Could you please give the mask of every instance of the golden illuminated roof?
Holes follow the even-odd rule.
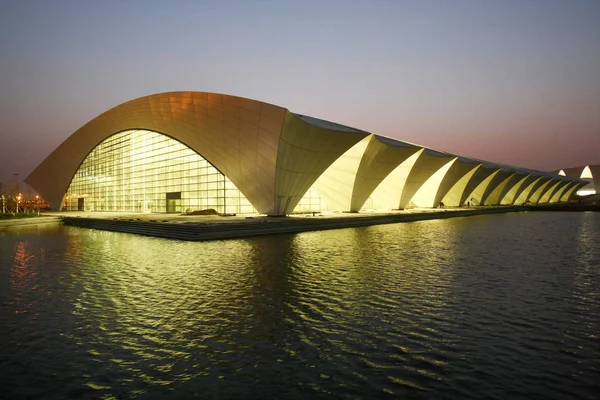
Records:
[[[585,183],[574,177],[492,163],[460,156],[397,140],[327,121],[293,113],[284,108],[255,100],[220,94],[200,92],[169,92],[142,97],[119,105],[93,119],[70,136],[39,165],[25,180],[45,198],[54,210],[59,208],[71,180],[81,163],[94,147],[115,133],[135,129],[143,129],[158,132],[174,138],[200,154],[233,182],[259,212],[270,215],[288,215],[311,187],[317,187],[321,195],[342,211],[359,211],[369,198],[382,207],[401,208],[415,205],[433,208],[442,202],[447,205],[462,205],[472,200],[482,204],[510,204],[527,201],[548,202],[563,200]]]

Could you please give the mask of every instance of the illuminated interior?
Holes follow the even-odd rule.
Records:
[[[585,166],[585,167],[582,172],[580,178],[589,181],[590,183],[585,186],[581,189],[576,192],[577,196],[586,196],[595,195],[596,193],[593,182],[593,176],[591,170],[589,166]]]
[[[577,194],[579,196],[585,196],[592,195],[596,194],[596,190],[592,188],[593,189],[583,189],[578,191]]]
[[[591,170],[589,166],[585,166],[580,177],[580,178],[585,179],[593,179],[593,176]]]
[[[169,137],[156,132],[144,130],[129,130],[112,135],[97,146],[90,152],[79,167],[69,186],[64,201],[64,209],[72,211],[176,212],[213,209],[221,213],[252,213],[256,211],[252,205],[231,181],[204,158],[183,144]]]

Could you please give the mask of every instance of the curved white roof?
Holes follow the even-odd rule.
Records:
[[[293,113],[283,107],[245,98],[205,92],[169,92],[142,97],[119,105],[98,116],[71,135],[24,180],[41,194],[54,209],[59,208],[72,178],[83,160],[99,143],[118,132],[135,129],[146,129],[170,136],[199,153],[231,180],[260,213],[271,215],[288,215],[308,190],[316,184],[332,186],[339,185],[340,190],[329,191],[331,200],[343,210],[359,211],[368,199],[375,198],[391,208],[403,208],[411,205],[417,198],[426,206],[437,206],[442,200],[447,205],[461,205],[476,197],[479,204],[511,204],[519,200],[528,201],[534,194],[537,201],[557,201],[566,199],[577,188],[587,183],[567,176],[492,163],[439,151],[323,120]]]

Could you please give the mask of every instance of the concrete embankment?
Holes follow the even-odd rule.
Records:
[[[544,204],[528,205],[527,208],[531,211],[573,211],[577,212],[590,211],[600,211],[600,204],[586,203],[558,203],[556,204]]]
[[[112,218],[114,219],[88,217],[62,216],[62,221],[67,225],[88,228],[158,237],[191,241],[200,241],[229,239],[263,235],[346,228],[434,219],[460,217],[488,214],[524,211],[523,207],[496,207],[492,208],[449,210],[441,210],[417,212],[402,212],[386,214],[339,214],[334,216],[314,217],[284,217],[280,218],[262,217],[250,217],[245,219],[229,220],[225,216],[218,220],[213,219],[202,222],[194,221],[187,222],[181,218],[174,221],[146,221],[139,218]]]
[[[29,228],[33,227],[42,226],[61,223],[60,217],[56,215],[51,216],[43,216],[27,218],[11,219],[0,220],[0,231],[5,230],[10,230],[22,228]]]

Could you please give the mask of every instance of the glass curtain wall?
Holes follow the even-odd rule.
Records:
[[[144,130],[131,130],[118,133],[108,138],[93,149],[78,169],[67,191],[63,207],[67,210],[94,211],[151,212],[185,212],[208,209],[213,209],[220,213],[256,213],[255,209],[233,183],[200,155],[176,140],[156,132]]]
[[[305,194],[299,202],[292,213],[295,214],[308,213],[315,212],[319,212],[327,210],[327,204],[312,186]]]

